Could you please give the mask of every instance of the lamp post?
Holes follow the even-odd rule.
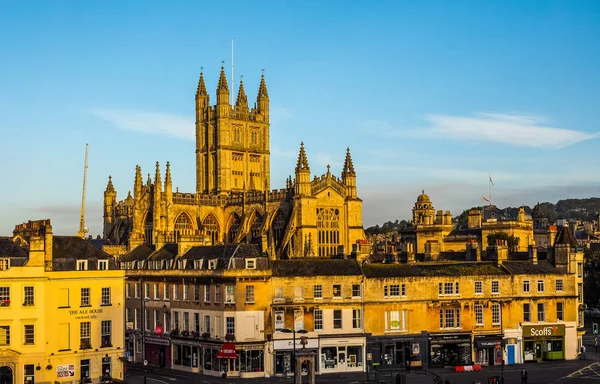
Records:
[[[495,303],[499,304],[500,308],[500,320],[501,342],[501,359],[502,357],[501,364],[501,384],[504,384],[504,367],[505,363],[504,354],[504,345],[503,324],[503,301],[501,300],[490,300],[494,303]]]
[[[294,384],[296,381],[296,343],[295,345],[296,337],[296,333],[303,334],[305,334],[309,332],[303,329],[297,330],[296,331],[295,327],[292,329],[287,328],[279,329],[278,330],[284,333],[292,333],[293,335],[293,357],[292,364],[293,368]]]

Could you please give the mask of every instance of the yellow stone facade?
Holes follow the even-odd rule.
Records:
[[[126,199],[119,202],[111,178],[104,193],[104,238],[111,244],[130,250],[143,243],[160,246],[169,243],[179,243],[183,248],[199,245],[241,243],[256,243],[273,259],[313,256],[327,257],[339,254],[349,254],[358,240],[365,239],[362,223],[362,201],[357,197],[355,172],[348,148],[341,177],[331,174],[328,168],[326,173],[311,180],[311,173],[303,143],[301,146],[293,179],[288,179],[284,188],[270,191],[270,127],[269,96],[263,74],[254,107],[249,107],[242,82],[235,105],[230,104],[227,80],[222,68],[217,89],[217,103],[211,106],[203,75],[201,73],[196,95],[196,191],[192,193],[173,192],[170,165],[167,161],[163,182],[158,162],[152,179],[143,182],[141,167],[136,167],[133,194],[129,193]],[[121,249],[111,249],[116,253],[122,253]]]
[[[3,303],[0,307],[0,367],[12,370],[12,383],[57,383],[78,381],[86,377],[93,383],[97,383],[106,370],[113,378],[123,380],[123,367],[124,347],[123,343],[124,271],[118,270],[113,258],[97,249],[87,250],[92,245],[79,238],[53,236],[50,220],[40,220],[18,225],[13,236],[0,239],[3,244],[0,257],[3,267],[0,271],[0,293]]]

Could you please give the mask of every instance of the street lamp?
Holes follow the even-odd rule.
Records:
[[[501,384],[504,384],[504,367],[505,363],[504,354],[504,350],[505,344],[504,346],[503,324],[503,301],[501,300],[491,300],[491,302],[499,304],[500,308],[500,320],[501,342],[501,358],[502,356],[501,365]]]
[[[293,335],[293,366],[294,384],[296,381],[296,346],[295,342],[296,338],[296,333],[303,334],[305,334],[309,332],[303,329],[297,330],[296,331],[295,327],[292,329],[287,328],[277,329],[277,330],[284,333],[292,333]]]
[[[145,361],[145,327],[146,323],[145,308],[146,303],[150,300],[146,297],[144,298],[143,296],[145,292],[142,289],[141,296],[141,311],[142,309],[141,318],[142,324],[140,325],[140,329],[142,336],[142,361]],[[141,284],[140,287],[142,287]]]

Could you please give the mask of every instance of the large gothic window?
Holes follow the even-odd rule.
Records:
[[[148,244],[152,244],[153,242],[153,217],[152,212],[148,212],[146,216],[146,218],[144,226],[145,242]]]
[[[263,224],[263,218],[260,214],[259,212],[256,212],[253,217],[253,219],[251,227],[251,232],[252,238],[256,238],[256,237],[260,236],[260,232]]]
[[[233,243],[236,239],[237,235],[239,231],[241,222],[239,216],[235,213],[233,213],[230,218],[228,228],[229,226],[228,235],[228,241],[229,243]]]
[[[279,210],[275,217],[272,225],[275,248],[279,247],[284,235],[285,229],[287,222],[285,216],[281,210]]]
[[[177,235],[177,236],[186,235],[192,235],[193,231],[193,228],[191,220],[187,214],[186,213],[182,213],[177,217],[174,228]]]
[[[339,209],[323,208],[318,208],[317,212],[318,249],[318,256],[323,257],[332,256],[337,254],[340,243]]]
[[[219,241],[219,225],[214,215],[210,214],[203,220],[203,225],[206,235],[210,237],[212,245],[216,245]]]

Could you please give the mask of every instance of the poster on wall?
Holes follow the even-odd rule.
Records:
[[[276,311],[275,314],[275,329],[281,329],[285,328],[284,317],[284,312],[282,311]]]
[[[74,377],[75,375],[75,366],[74,364],[70,364],[68,365],[57,365],[56,370],[57,368],[57,377],[59,378],[63,378]]]
[[[303,310],[295,310],[294,313],[294,328],[296,331],[305,329],[304,328],[304,314]]]

